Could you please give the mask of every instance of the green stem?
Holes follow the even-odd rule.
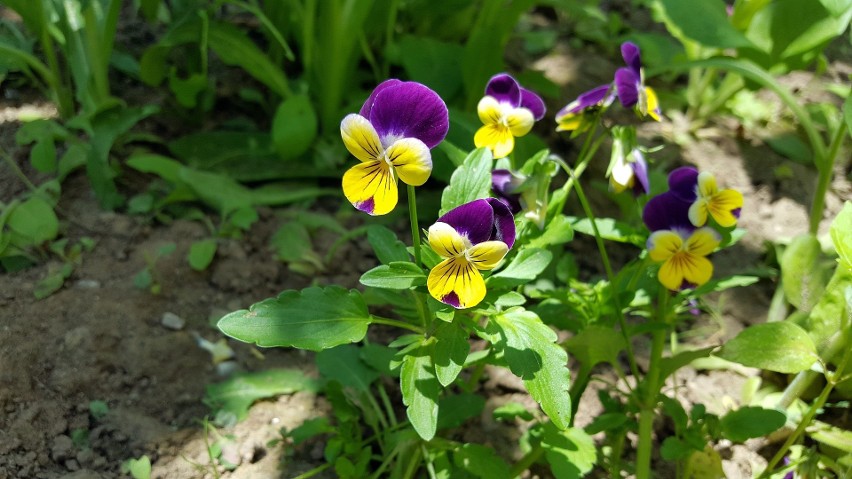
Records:
[[[388,9],[388,22],[386,26],[385,39],[385,52],[393,41],[393,35],[399,8],[399,0],[391,0]],[[389,77],[390,64],[387,60],[388,55],[383,55],[383,77],[385,78]]]
[[[0,151],[0,156],[2,156],[4,161],[5,161],[15,174],[27,187],[31,192],[36,192],[37,188],[28,178],[11,156],[4,152]]]
[[[611,451],[609,464],[610,476],[614,478],[621,477],[621,458],[624,448],[624,444],[626,436],[626,430],[622,430],[621,432],[616,433],[616,437],[612,441]]]
[[[409,330],[415,332],[419,334],[425,334],[425,329],[405,322],[392,319],[379,317],[372,315],[371,318],[371,322],[378,324],[383,324]]]
[[[649,362],[649,369],[643,381],[643,388],[639,390],[644,392],[644,397],[640,404],[640,413],[638,431],[638,443],[636,465],[636,479],[650,479],[651,454],[653,446],[653,424],[660,386],[659,382],[661,374],[660,364],[662,357],[667,333],[666,329],[659,328],[652,331],[652,341]],[[658,305],[657,316],[657,323],[667,324],[667,306],[669,293],[665,288],[661,288]]]
[[[380,381],[378,384],[378,390],[380,398],[385,409],[389,420],[392,426],[393,427],[397,427],[398,423],[394,410],[384,386]]]
[[[421,266],[420,235],[416,203],[415,187],[407,184],[408,200],[412,238],[414,250],[415,261],[418,266]]]
[[[818,412],[824,405],[833,389],[842,379],[844,370],[849,360],[852,353],[852,348],[847,348],[834,373],[827,375],[827,382],[821,393],[802,418],[793,434],[791,434],[769,463],[764,471],[757,479],[763,479],[769,477],[769,474],[787,453],[789,449],[800,437],[804,432]]]
[[[544,449],[540,442],[535,446],[516,463],[512,468],[510,472],[510,477],[518,477],[538,460],[543,455]]]
[[[596,138],[595,135],[600,125],[600,119],[603,111],[599,110],[593,120],[592,129],[587,135],[583,145],[578,156],[577,165],[574,171],[577,178],[581,176],[593,156],[602,142],[606,135],[602,135]],[[575,181],[574,177],[570,177],[563,185],[552,197],[560,199],[553,201],[553,210],[548,207],[548,213],[557,212],[561,212],[564,208],[565,203]]]
[[[636,378],[639,378],[639,371],[635,361],[635,357],[627,330],[627,325],[620,302],[620,299],[615,287],[615,277],[603,239],[600,234],[596,223],[596,219],[587,200],[582,187],[576,178],[572,169],[566,163],[561,162],[563,167],[566,171],[574,180],[575,190],[584,212],[591,223],[597,245],[612,292],[612,300],[614,304],[617,318],[624,340],[631,372]]]
[[[333,465],[330,463],[326,463],[297,476],[293,479],[307,479],[316,475],[324,471]]]
[[[816,235],[824,212],[826,193],[831,181],[833,172],[834,164],[846,133],[845,125],[841,122],[838,126],[833,137],[827,153],[826,157],[815,162],[818,170],[818,179],[810,214],[810,233]]]
[[[814,380],[821,375],[813,370],[808,369],[797,374],[796,376],[785,389],[781,398],[775,406],[779,409],[787,409],[795,399],[799,398],[805,391],[809,389]],[[849,333],[846,331],[840,331],[831,337],[828,344],[820,355],[822,359],[825,363],[832,361],[835,356],[848,347]]]

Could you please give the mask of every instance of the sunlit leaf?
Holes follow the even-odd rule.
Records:
[[[488,287],[493,288],[501,288],[512,287],[532,281],[548,266],[552,258],[552,254],[548,250],[536,248],[527,248],[520,251],[516,257],[502,270],[488,278],[487,283]]]
[[[463,163],[453,174],[449,184],[444,190],[441,201],[441,215],[456,207],[474,200],[488,197],[491,189],[491,182],[492,154],[488,148],[480,148],[470,153]]]
[[[725,344],[716,355],[724,359],[751,367],[784,373],[797,373],[808,369],[818,358],[814,344],[807,332],[793,323],[783,321],[753,325],[743,330],[734,338]]]
[[[214,410],[232,414],[238,420],[244,419],[248,413],[248,409],[254,401],[283,394],[289,394],[300,391],[318,392],[319,388],[318,382],[314,379],[307,376],[301,371],[293,369],[271,369],[262,371],[237,375],[220,383],[206,385],[205,403]]]
[[[435,435],[437,429],[438,415],[438,398],[440,390],[440,385],[435,375],[432,359],[427,347],[422,347],[403,358],[400,374],[400,385],[402,393],[403,402],[407,407],[407,416],[414,429],[423,440],[431,440]]]

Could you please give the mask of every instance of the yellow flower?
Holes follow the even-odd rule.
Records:
[[[682,231],[664,230],[656,231],[649,236],[647,244],[650,258],[657,262],[662,262],[658,275],[659,281],[668,289],[674,291],[686,288],[699,286],[707,282],[712,277],[713,265],[706,257],[716,249],[720,242],[720,237],[715,230],[705,227],[694,231],[686,238]]]
[[[707,221],[708,214],[721,226],[726,228],[736,225],[740,211],[744,203],[742,193],[732,189],[719,190],[714,176],[708,172],[702,172],[698,174],[695,200],[690,207],[688,215],[691,223],[696,226],[703,226]]]

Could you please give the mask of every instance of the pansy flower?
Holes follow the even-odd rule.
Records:
[[[669,185],[672,194],[689,203],[688,217],[692,225],[696,227],[704,226],[707,222],[709,215],[720,226],[727,228],[734,226],[737,222],[744,202],[742,194],[738,191],[731,189],[720,190],[718,186],[714,175],[708,172],[700,172],[696,169],[691,167],[680,167],[672,172],[669,177]]]
[[[622,55],[628,66],[620,68],[615,72],[615,83],[618,96],[623,106],[627,108],[635,107],[644,116],[651,116],[654,120],[659,121],[661,114],[657,97],[653,89],[644,85],[644,75],[641,63],[641,56],[639,47],[631,42],[624,42],[621,47]]]
[[[475,133],[474,142],[477,148],[487,147],[492,151],[494,158],[502,158],[508,156],[514,148],[514,138],[526,135],[531,129],[535,121],[540,120],[544,116],[546,109],[543,100],[535,93],[521,87],[513,77],[505,73],[501,73],[492,77],[486,86],[485,95],[480,101],[477,108],[479,117],[484,125]]]
[[[470,308],[480,303],[486,294],[485,282],[479,270],[492,270],[503,258],[514,243],[516,234],[514,220],[511,212],[506,204],[496,198],[478,199],[462,205],[441,216],[428,230],[428,240],[431,247],[444,260],[432,269],[427,280],[427,288],[434,298],[457,309]]]
[[[358,209],[372,215],[383,215],[392,211],[398,201],[397,177],[408,185],[419,186],[426,182],[432,171],[431,149],[441,142],[448,132],[449,122],[447,107],[438,94],[422,84],[391,79],[378,85],[364,104],[359,113],[347,115],[341,123],[341,133],[345,146],[361,163],[349,169],[343,176],[343,188],[346,198]]]
[[[636,143],[635,129],[631,127],[613,127],[613,143],[611,160],[608,175],[611,189],[617,194],[630,188],[635,196],[649,193],[650,189],[647,164],[643,154]]]
[[[713,271],[713,264],[706,257],[717,248],[721,240],[720,235],[710,227],[705,227],[692,231],[680,229],[654,231],[647,240],[647,248],[651,259],[662,264],[658,273],[658,280],[668,289],[674,291],[687,288],[693,288],[703,284],[711,279]]]
[[[615,98],[612,92],[611,85],[607,84],[596,87],[579,95],[576,99],[558,111],[556,115],[557,127],[556,131],[583,131],[590,125],[589,120],[590,115],[599,109],[609,106]]]
[[[522,211],[521,200],[521,194],[515,190],[524,182],[525,178],[517,175],[506,169],[496,169],[492,171],[492,190],[495,196],[506,204],[514,215]]]

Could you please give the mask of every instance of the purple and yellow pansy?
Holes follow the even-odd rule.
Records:
[[[647,164],[644,155],[637,144],[635,129],[631,127],[625,127],[615,126],[613,130],[613,142],[611,158],[608,174],[610,187],[613,192],[618,193],[630,189],[635,196],[649,193],[650,189]]]
[[[495,198],[487,198],[473,201],[457,207],[443,215],[428,229],[428,240],[431,247],[443,260],[431,270],[427,280],[428,291],[435,299],[458,309],[470,308],[480,303],[486,295],[485,282],[479,270],[491,270],[501,261],[514,244],[516,232],[513,215],[506,204]]]
[[[480,101],[477,107],[479,117],[484,125],[475,133],[474,142],[477,148],[486,147],[491,150],[494,158],[502,158],[508,156],[514,148],[514,138],[526,135],[532,128],[533,124],[544,116],[546,109],[543,100],[535,93],[522,87],[513,77],[505,73],[501,73],[492,77],[486,86],[485,95]]]
[[[345,146],[361,163],[351,168],[344,174],[342,184],[345,197],[358,209],[372,215],[383,215],[392,211],[398,201],[397,178],[412,186],[419,186],[426,182],[432,171],[431,149],[440,143],[446,136],[449,126],[448,108],[438,94],[422,84],[391,79],[378,85],[364,104],[359,113],[347,115],[341,123],[341,133]]]
[[[672,291],[700,286],[712,277],[713,265],[706,257],[721,244],[721,236],[715,229],[705,225],[709,214],[722,228],[734,226],[743,203],[741,194],[734,190],[719,190],[712,175],[690,167],[681,167],[672,171],[668,176],[669,191],[652,198],[646,205],[643,212],[643,221],[652,232],[647,242],[650,259],[662,263],[658,275],[659,282]]]
[[[610,84],[606,84],[594,88],[581,94],[573,101],[558,111],[556,115],[557,126],[556,131],[584,131],[590,125],[589,116],[600,108],[608,107],[611,104],[615,97]]]
[[[661,113],[657,96],[654,90],[644,85],[644,75],[641,62],[641,55],[639,47],[631,42],[624,42],[621,47],[622,55],[628,66],[620,68],[615,72],[615,84],[619,100],[625,108],[636,108],[642,116],[649,116],[657,121],[661,121]]]

